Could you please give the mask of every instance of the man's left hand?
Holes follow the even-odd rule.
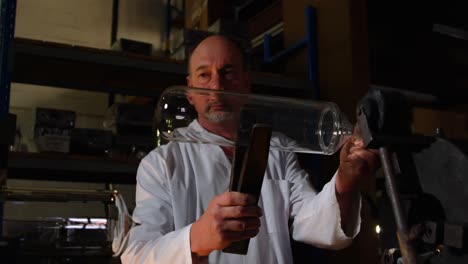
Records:
[[[338,170],[336,181],[336,192],[339,194],[349,194],[358,191],[362,182],[366,180],[375,173],[380,164],[377,150],[365,149],[362,140],[358,139],[357,137],[353,136],[345,143],[340,153],[340,164]]]
[[[356,207],[354,202],[356,199],[361,184],[370,178],[378,168],[379,164],[379,159],[377,151],[365,149],[362,141],[355,136],[353,136],[345,143],[340,152],[340,165],[336,176],[335,187],[336,197],[340,208],[341,222],[342,230],[349,236],[352,236],[355,224],[356,214],[360,212],[355,210]]]

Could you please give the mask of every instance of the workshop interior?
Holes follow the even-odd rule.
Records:
[[[136,174],[140,160],[156,147],[175,141],[200,144],[197,134],[177,133],[177,128],[187,126],[197,115],[186,101],[188,94],[204,93],[186,86],[187,62],[191,52],[200,40],[214,34],[224,34],[237,41],[248,57],[252,93],[248,95],[223,93],[215,95],[233,104],[241,117],[238,127],[238,142],[220,141],[200,142],[236,147],[246,155],[244,166],[264,166],[265,147],[295,152],[303,168],[310,173],[310,182],[319,190],[329,181],[337,167],[340,146],[357,129],[366,147],[378,151],[382,167],[362,188],[361,232],[350,247],[335,252],[292,241],[294,263],[412,263],[468,263],[468,58],[468,2],[460,0],[441,1],[337,0],[320,1],[250,0],[221,1],[201,0],[0,0],[0,263],[121,263],[119,255],[123,251],[135,203]],[[236,191],[250,190],[263,179],[243,179],[240,171]],[[276,132],[288,136],[292,141],[282,145],[271,140]],[[244,251],[249,245],[238,245]]]

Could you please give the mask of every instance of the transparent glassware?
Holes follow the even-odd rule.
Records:
[[[217,90],[191,88],[184,86],[173,86],[166,89],[160,97],[155,110],[155,127],[158,133],[164,140],[172,141],[215,144],[223,146],[245,146],[249,143],[248,136],[254,124],[266,124],[272,126],[272,136],[269,149],[282,151],[331,155],[335,153],[353,133],[353,127],[335,103],[322,101],[304,100],[273,96],[228,92]],[[206,120],[222,126],[229,123],[229,127],[235,127],[233,141],[210,133],[205,130],[195,129],[190,124],[200,115]],[[199,113],[195,109],[194,105],[199,103]]]

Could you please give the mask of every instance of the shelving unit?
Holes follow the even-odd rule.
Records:
[[[157,96],[161,90],[170,85],[183,82],[185,73],[185,67],[183,63],[179,62],[132,54],[125,54],[121,52],[61,44],[27,39],[15,38],[12,43],[11,58],[12,82],[35,84],[94,91],[120,93],[136,95],[150,95]]]
[[[98,263],[117,264],[121,262],[116,258],[109,258],[112,254],[112,250],[108,248],[97,247],[91,248],[76,247],[72,248],[65,248],[58,250],[54,248],[42,247],[37,247],[19,250],[15,248],[0,249],[0,252],[7,263],[16,263],[19,255],[22,261],[25,261],[34,262],[45,257],[55,260],[59,263],[62,263],[70,258],[80,259],[80,263]],[[19,262],[22,263],[26,262]]]
[[[105,50],[20,38],[14,38],[11,45],[8,68],[13,82],[110,93],[120,93],[130,95],[148,96],[157,98],[166,87],[173,85],[185,84],[186,70],[185,63],[164,58],[152,57],[107,50]],[[138,161],[124,162],[102,158],[90,158],[59,154],[55,155],[38,153],[11,153],[8,164],[9,170],[9,178],[22,178],[47,179],[73,181],[104,181],[133,183]],[[252,87],[254,92],[280,95],[303,96],[307,94],[307,82],[274,74],[267,73],[253,72],[251,76]],[[59,176],[67,171],[67,177]]]
[[[12,42],[9,68],[12,73],[12,82],[24,83],[103,92],[157,97],[167,86],[186,84],[186,66],[184,62],[162,58],[131,54],[108,50],[96,49],[34,40],[19,38],[15,38]],[[254,92],[276,94],[291,94],[299,96],[307,92],[307,81],[290,78],[274,74],[253,72],[251,78]]]
[[[4,55],[8,76],[8,82],[40,85],[64,88],[94,91],[112,94],[121,94],[153,97],[157,98],[167,86],[186,84],[186,66],[185,62],[156,57],[64,44],[21,38],[13,38],[8,48],[8,56]],[[10,153],[8,164],[9,172],[9,178],[21,178],[48,179],[72,181],[104,181],[133,183],[138,161],[126,162],[95,157],[90,158],[59,154],[55,155],[38,153]],[[296,97],[310,97],[310,82],[269,73],[251,72],[251,79],[252,89],[255,93]],[[17,1],[2,1],[11,4]],[[66,178],[59,175],[67,174]],[[3,93],[10,91],[2,89]]]
[[[9,82],[92,91],[110,94],[122,94],[157,98],[165,88],[174,85],[182,85],[186,83],[186,63],[165,58],[133,54],[110,50],[99,49],[21,38],[12,38],[9,46],[3,46],[2,81],[6,83],[8,88],[0,87],[0,94],[9,98]],[[6,167],[8,171],[8,179],[104,183],[110,188],[110,184],[135,184],[139,160],[122,158],[99,156],[85,156],[57,153],[32,153],[8,152],[5,145]],[[252,91],[256,93],[297,97],[308,97],[310,92],[308,81],[289,78],[276,74],[253,72],[251,76]],[[104,262],[111,254],[110,249],[102,253],[102,248],[95,251],[81,251],[49,249],[45,248],[21,253],[25,256],[36,257],[91,257],[102,256]],[[9,103],[0,105],[0,114],[8,112]],[[3,219],[2,210],[3,203],[0,203],[0,231]],[[0,0],[0,3],[16,4],[16,0]],[[0,245],[0,251],[9,249],[4,245]],[[31,93],[38,92],[33,87]],[[14,15],[11,24],[14,26]],[[11,254],[20,253],[11,251]]]
[[[8,163],[9,172],[8,174],[9,178],[22,179],[47,180],[85,182],[106,182],[130,184],[134,184],[136,172],[139,162],[137,159],[128,160],[112,158],[49,153],[32,153],[10,152]]]
[[[14,38],[11,45],[8,68],[13,82],[110,93],[120,93],[130,95],[148,96],[157,98],[166,87],[173,85],[185,84],[186,68],[185,63],[169,59],[130,54],[115,51],[90,48],[56,43],[20,38]],[[18,153],[12,152],[9,158],[9,178],[78,181],[134,183],[138,161],[134,160],[130,162],[96,157],[88,157],[59,154],[27,153]],[[307,94],[307,81],[288,78],[279,75],[267,73],[253,72],[251,77],[252,87],[255,92],[279,95],[302,96]],[[60,176],[67,173],[66,177]]]

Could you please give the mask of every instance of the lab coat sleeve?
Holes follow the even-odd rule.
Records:
[[[323,188],[319,193],[314,190],[308,178],[308,174],[300,168],[294,153],[290,153],[288,157],[286,166],[288,175],[288,180],[291,184],[290,209],[292,220],[291,230],[293,239],[322,248],[333,249],[341,249],[350,245],[353,238],[359,233],[361,220],[360,216],[361,204],[361,196],[355,198],[354,205],[354,213],[351,220],[351,230],[347,230],[350,236],[346,235],[341,226],[341,221],[340,210],[335,191],[335,183],[336,173],[333,177]]]
[[[121,257],[122,263],[127,264],[133,263],[138,264],[149,263],[153,264],[164,263],[192,263],[190,244],[190,225],[174,231],[174,224],[170,194],[170,190],[167,184],[167,167],[162,157],[154,151],[142,160],[138,169],[137,175],[136,198],[136,207],[133,213],[133,219],[137,224],[130,230],[129,239],[126,249]]]

